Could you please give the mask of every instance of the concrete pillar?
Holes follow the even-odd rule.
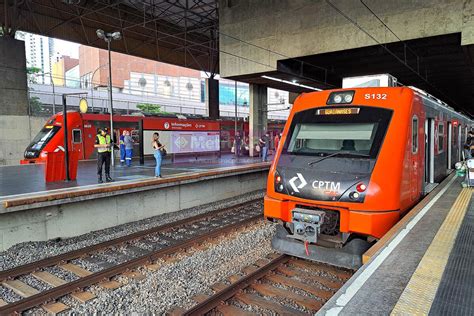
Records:
[[[249,126],[249,141],[250,155],[251,157],[258,156],[258,153],[254,151],[255,146],[258,142],[258,140],[267,130],[267,118],[268,114],[267,109],[267,87],[262,85],[250,84],[250,88],[249,95],[250,93]]]
[[[212,119],[218,119],[220,115],[219,114],[219,81],[215,79],[211,78],[207,78],[205,83],[206,89],[206,96],[207,94],[206,103],[209,118]]]
[[[7,37],[0,37],[0,115],[28,115],[27,84],[25,47],[24,42]]]

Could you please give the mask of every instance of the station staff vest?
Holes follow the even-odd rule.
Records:
[[[96,137],[98,138],[99,142],[100,145],[109,144],[111,143],[111,140],[110,135],[107,134],[105,137],[98,133]],[[98,148],[98,152],[100,153],[105,152],[111,152],[110,148]]]

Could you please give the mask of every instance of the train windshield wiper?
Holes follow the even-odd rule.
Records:
[[[329,158],[340,155],[351,155],[361,157],[370,157],[370,155],[366,154],[359,153],[348,151],[338,151],[340,152],[336,152],[323,157],[318,160],[314,161],[308,163],[310,166],[318,163],[328,158]]]

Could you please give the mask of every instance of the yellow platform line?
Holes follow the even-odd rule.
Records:
[[[468,188],[464,188],[451,208],[447,216],[422,259],[390,315],[428,315],[434,299],[458,232],[466,212],[472,195],[472,189]]]

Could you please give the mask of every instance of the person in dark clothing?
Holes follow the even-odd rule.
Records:
[[[98,149],[98,163],[97,167],[98,181],[99,183],[103,183],[102,176],[102,167],[105,163],[105,168],[106,182],[111,182],[114,180],[110,176],[111,152],[111,148],[112,144],[110,135],[106,131],[105,129],[98,129],[98,135],[97,133],[94,147]]]
[[[259,141],[261,148],[262,158],[262,162],[266,162],[267,160],[268,153],[270,142],[270,136],[268,132],[266,132],[259,140]]]
[[[238,158],[241,154],[242,139],[239,132],[237,132],[235,138],[234,143],[235,141],[235,154]]]

